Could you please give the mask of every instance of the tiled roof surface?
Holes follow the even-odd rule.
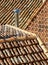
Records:
[[[13,11],[15,9],[20,9],[19,18],[19,22],[18,23],[19,27],[25,29],[30,22],[30,18],[31,20],[34,16],[34,14],[35,16],[38,11],[42,6],[45,0],[3,0],[5,1],[1,0],[0,1],[0,24],[8,24],[15,25],[15,19]]]
[[[17,28],[13,28],[8,26],[0,26],[0,31],[2,34],[4,34],[2,35],[2,38],[0,38],[0,65],[48,65],[48,59],[47,56],[45,54],[42,48],[40,45],[39,41],[37,39],[36,36],[34,36],[35,34],[24,31]],[[10,31],[10,32],[6,33],[8,29],[8,31]],[[11,34],[12,33],[12,36],[10,37]],[[13,32],[11,32],[11,29]],[[5,36],[8,35],[7,37]],[[5,28],[8,27],[8,28]],[[5,35],[5,34],[7,34]],[[16,30],[15,29],[16,29]],[[15,32],[14,31],[15,31]],[[10,32],[11,32],[11,33]],[[18,33],[18,34],[17,33]],[[0,36],[1,36],[1,35]],[[4,35],[4,36],[3,35]]]
[[[36,16],[31,22],[27,29],[25,29],[31,32],[35,33],[40,36],[41,39],[44,44],[47,48],[48,50],[48,0],[46,0],[46,2],[40,11]]]

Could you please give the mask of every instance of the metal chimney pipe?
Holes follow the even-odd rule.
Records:
[[[18,24],[19,20],[19,14],[20,10],[19,9],[15,9],[14,11],[15,15],[15,26],[18,27],[19,25],[18,26],[19,22]]]

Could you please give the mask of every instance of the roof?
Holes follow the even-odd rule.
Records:
[[[20,9],[19,18],[19,23],[18,21],[19,28],[25,29],[31,21],[32,19],[37,13],[41,8],[46,0],[26,0],[28,1],[24,0],[8,0],[10,1],[6,0],[2,1],[2,0],[0,2],[0,24],[3,25],[1,24],[6,24],[15,25],[15,19],[13,10],[16,9]]]
[[[0,65],[48,65],[48,59],[45,53],[40,44],[41,44],[41,41],[39,39],[39,37],[38,37],[33,33],[28,32],[15,27],[8,25],[4,25],[6,26],[0,26],[0,32],[4,35],[0,35],[1,36],[0,41]],[[8,32],[7,33],[7,31],[8,31]],[[10,31],[10,32],[9,33],[9,31]]]
[[[38,35],[39,36],[46,47],[48,50],[48,0],[46,0],[46,2],[42,8],[38,13],[33,19],[30,24],[29,26],[28,24],[28,28],[27,26],[26,30],[34,33]]]

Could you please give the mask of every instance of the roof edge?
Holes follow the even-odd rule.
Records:
[[[26,31],[17,27],[6,24],[5,26],[12,28],[14,28],[16,30],[20,30],[20,31],[25,33],[29,35],[31,35],[35,37],[36,37],[36,34]]]
[[[38,39],[39,44],[43,50],[46,56],[48,57],[48,51],[46,47],[39,37],[38,35],[37,37],[37,41]]]

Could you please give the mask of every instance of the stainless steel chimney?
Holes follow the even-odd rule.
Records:
[[[19,25],[19,14],[20,10],[19,9],[15,9],[14,11],[13,9],[15,16],[15,26],[18,27]]]

